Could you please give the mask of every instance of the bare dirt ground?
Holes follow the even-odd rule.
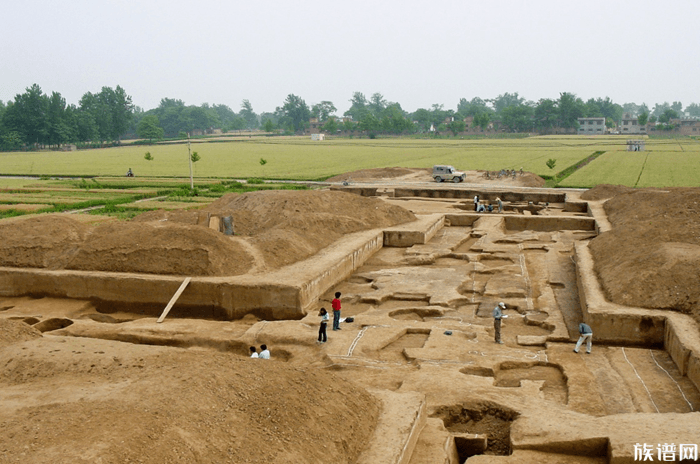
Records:
[[[591,249],[595,259],[596,269],[609,300],[620,304],[640,307],[675,310],[691,314],[700,322],[700,288],[697,277],[700,273],[700,189],[677,188],[659,189],[633,189],[602,185],[582,194],[583,199],[608,199],[603,205],[613,229],[592,240]]]
[[[386,182],[407,183],[435,183],[432,177],[432,169],[406,168],[382,168],[354,171],[327,179],[328,182],[376,183]],[[523,175],[517,174],[515,178],[510,176],[498,178],[497,172],[491,171],[491,178],[485,178],[485,171],[465,171],[466,175],[465,184],[474,184],[492,187],[544,187],[545,180],[533,173],[524,171]]]
[[[572,252],[574,242],[591,238],[590,231],[507,231],[496,216],[485,216],[472,226],[443,228],[430,242],[406,248],[382,248],[348,279],[328,291],[303,320],[266,322],[252,316],[229,322],[178,317],[156,325],[154,318],[132,313],[100,313],[91,302],[25,297],[0,299],[0,462],[63,463],[121,462],[354,463],[371,438],[381,409],[371,390],[424,393],[429,417],[438,421],[426,425],[410,464],[438,463],[449,433],[486,433],[490,437],[485,457],[510,454],[510,439],[528,436],[571,444],[563,458],[555,451],[514,454],[510,460],[476,462],[601,463],[607,459],[593,444],[602,436],[627,447],[644,438],[687,444],[700,442],[693,420],[700,405],[700,394],[663,350],[595,345],[592,355],[572,353],[576,325],[581,319]],[[343,192],[271,192],[225,197],[199,211],[147,213],[127,224],[88,224],[60,215],[0,222],[0,266],[131,271],[170,274],[229,275],[280,268],[307,257],[350,232],[410,222],[416,214],[454,210],[454,201],[369,199]],[[614,229],[590,241],[607,297],[620,303],[698,313],[698,189],[639,191],[602,187],[581,197],[602,202]],[[328,331],[328,343],[317,345],[318,307],[329,307],[335,290],[343,292],[343,316],[355,316],[355,323],[342,323],[342,331]],[[430,179],[428,171],[393,169],[347,174],[353,180]],[[233,215],[238,236],[227,239],[199,224],[202,214]],[[495,344],[491,311],[498,301],[507,303],[502,345]],[[248,359],[246,346],[270,344],[273,360]]]
[[[44,215],[0,223],[0,266],[26,267],[201,276],[243,275],[254,268],[260,272],[279,268],[306,258],[349,233],[413,221],[416,217],[406,210],[375,199],[364,198],[349,193],[326,191],[293,192],[289,191],[262,191],[242,195],[228,194],[200,210],[192,211],[156,211],[143,214],[129,222],[110,222],[96,226],[87,225],[67,215]],[[209,214],[234,217],[236,236],[234,240],[197,223]]]

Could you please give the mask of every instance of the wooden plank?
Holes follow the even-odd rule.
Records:
[[[177,300],[183,292],[189,283],[192,277],[187,277],[180,286],[176,293],[173,296],[157,321],[159,324],[163,321]]]

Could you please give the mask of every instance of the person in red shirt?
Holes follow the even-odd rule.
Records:
[[[339,326],[340,322],[341,307],[341,303],[340,299],[341,293],[336,291],[335,297],[332,301],[331,305],[333,310],[333,330],[342,330]]]

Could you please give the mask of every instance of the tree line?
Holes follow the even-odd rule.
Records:
[[[85,92],[78,105],[68,104],[58,91],[46,95],[36,83],[12,101],[0,102],[0,150],[15,150],[31,146],[59,146],[66,143],[93,144],[118,143],[123,136],[134,136],[154,140],[218,128],[225,132],[260,128],[268,132],[279,131],[295,133],[308,127],[310,118],[316,118],[321,129],[331,133],[361,131],[370,134],[458,133],[466,129],[465,118],[472,117],[471,126],[485,129],[497,121],[503,130],[511,132],[546,132],[555,128],[577,128],[579,117],[604,117],[609,128],[621,120],[623,113],[630,113],[642,124],[649,122],[661,124],[661,129],[671,129],[669,122],[684,112],[693,117],[700,117],[700,104],[692,103],[683,110],[681,102],[655,104],[651,110],[646,104],[625,103],[621,105],[612,101],[609,97],[584,100],[569,92],[561,93],[558,99],[541,99],[536,102],[527,100],[516,93],[504,93],[492,99],[460,99],[455,109],[446,109],[440,103],[408,113],[398,102],[390,102],[380,93],[374,93],[368,99],[362,92],[354,92],[350,100],[351,107],[339,117],[334,102],[325,101],[309,106],[301,96],[291,94],[272,112],[255,113],[249,100],[243,100],[237,113],[224,104],[187,105],[180,99],[163,98],[157,107],[146,111],[134,105],[131,98],[122,87],[103,87],[99,93]]]

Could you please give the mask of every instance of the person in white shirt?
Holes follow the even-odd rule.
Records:
[[[259,356],[256,350],[256,348],[255,346],[251,346],[250,349],[251,354],[250,357],[253,358],[258,358]]]
[[[260,352],[258,357],[261,359],[270,359],[270,352],[267,348],[267,346],[263,344],[263,345],[260,346],[261,352]]]

